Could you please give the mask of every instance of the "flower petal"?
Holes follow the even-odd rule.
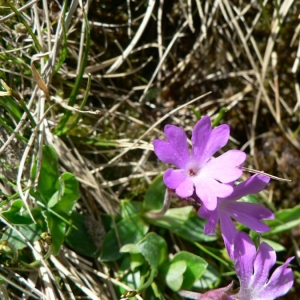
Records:
[[[182,128],[172,125],[166,125],[164,130],[168,141],[159,140],[157,139],[153,141],[154,149],[155,153],[162,162],[174,165],[178,168],[184,168],[190,156],[188,148],[187,139],[186,134]]]
[[[252,240],[249,235],[243,232],[239,232],[236,236],[234,244],[234,256],[236,273],[239,278],[241,287],[240,292],[241,294],[247,290],[248,284],[251,278],[253,272],[253,268],[254,260],[256,256],[256,248]]]
[[[227,124],[223,124],[213,129],[210,136],[209,140],[206,146],[205,153],[205,155],[208,159],[212,156],[223,147],[227,144],[230,134],[230,128]]]
[[[200,173],[204,176],[210,177],[220,181],[224,183],[228,183],[237,179],[242,175],[242,170],[238,167],[246,160],[246,154],[239,150],[230,150],[215,159],[210,160],[203,168]]]
[[[285,263],[285,264],[277,268],[268,281],[270,271],[273,267],[276,261],[276,252],[267,244],[262,242],[255,256],[255,246],[252,240],[246,233],[241,232],[236,235],[234,256],[235,262],[235,266],[240,282],[240,290],[236,297],[241,300],[256,299],[273,300],[287,293],[292,286],[294,277],[291,269],[287,267],[289,263],[294,257],[289,258]]]
[[[276,254],[272,247],[267,244],[267,243],[264,242],[260,244],[254,263],[254,273],[252,277],[251,283],[248,284],[252,286],[252,287],[257,289],[257,290],[261,289],[262,286],[267,283],[270,270],[274,265],[276,261]]]
[[[265,232],[270,230],[270,228],[260,220],[267,219],[274,219],[274,214],[268,209],[258,204],[252,203],[240,202],[226,201],[225,199],[221,199],[224,201],[220,201],[219,208],[220,214],[225,212],[230,215],[234,219],[250,228],[252,230],[259,232]]]
[[[205,177],[201,175],[194,178],[194,182],[196,193],[197,195],[206,207],[209,210],[213,210],[216,208],[217,204],[217,197],[224,197],[229,195],[233,191],[233,187],[232,186],[220,183],[213,179],[208,177]]]
[[[274,299],[280,297],[284,295],[290,290],[293,285],[294,281],[294,276],[291,268],[287,268],[287,267],[290,262],[294,257],[291,257],[282,265],[277,268],[273,273],[267,284],[264,288],[260,296],[261,296],[262,299]]]
[[[186,179],[187,175],[182,169],[176,170],[170,168],[166,170],[164,174],[163,180],[167,187],[171,189],[175,189]]]
[[[194,191],[194,185],[192,180],[187,176],[183,182],[175,189],[177,195],[182,198],[187,198],[193,195]]]
[[[233,223],[230,217],[225,214],[221,214],[223,215],[220,215],[220,223],[222,235],[224,242],[224,244],[227,250],[227,252],[230,258],[233,259],[234,255],[234,243],[236,236],[238,233],[238,232]]]
[[[208,116],[204,116],[195,126],[192,133],[192,144],[193,146],[192,151],[192,155],[193,159],[197,161],[200,165],[207,160],[207,157],[205,152],[207,144],[209,141],[211,134],[212,131],[210,118]]]
[[[208,210],[205,205],[203,205],[199,208],[198,213],[199,217],[200,217],[207,220],[206,224],[204,228],[204,233],[207,235],[213,235],[215,232],[216,226],[219,220],[219,217],[217,208],[214,210]]]
[[[234,189],[233,193],[225,199],[232,200],[237,200],[245,196],[250,194],[254,194],[258,193],[264,189],[268,183],[269,183],[270,179],[268,176],[257,174],[255,174],[245,181],[237,185]]]
[[[170,168],[165,171],[163,179],[167,187],[171,189],[175,189],[176,194],[180,197],[183,198],[191,197],[194,192],[194,187],[193,182],[189,176],[182,169],[178,170],[174,170]]]

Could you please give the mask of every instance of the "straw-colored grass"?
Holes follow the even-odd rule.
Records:
[[[147,187],[155,176],[162,173],[165,167],[159,163],[153,154],[152,140],[163,136],[162,127],[169,122],[191,130],[200,115],[209,115],[214,121],[223,107],[228,110],[222,121],[231,125],[231,147],[242,149],[250,155],[245,167],[254,168],[287,179],[292,179],[292,183],[274,181],[267,196],[269,205],[278,209],[296,206],[300,193],[298,185],[300,156],[299,125],[300,90],[299,85],[299,2],[290,0],[278,1],[231,1],[227,0],[147,1],[73,1],[62,6],[56,1],[34,0],[26,3],[0,1],[0,76],[2,80],[0,96],[0,137],[2,210],[10,208],[9,196],[17,193],[24,204],[24,210],[37,205],[30,194],[30,188],[36,186],[39,178],[30,176],[30,171],[34,164],[41,165],[43,144],[53,146],[59,158],[60,172],[68,171],[75,175],[80,184],[81,197],[75,209],[90,219],[96,232],[93,237],[100,247],[104,233],[102,216],[119,214],[120,199],[142,199]],[[118,299],[117,286],[130,290],[122,281],[122,274],[118,274],[118,265],[106,265],[95,259],[84,257],[64,245],[59,255],[44,259],[43,241],[29,242],[23,234],[0,215],[3,230],[11,227],[26,244],[31,254],[26,256],[27,262],[41,260],[40,264],[32,268],[6,264],[1,260],[1,292],[4,299],[47,299]],[[282,235],[283,242],[290,255],[296,255],[299,262],[299,231],[295,227],[293,243],[291,234]],[[299,284],[294,287],[294,296],[299,294]],[[165,293],[165,299],[175,299],[172,295]],[[21,115],[18,119],[11,116],[14,112]],[[142,295],[137,295],[136,299],[143,299]]]

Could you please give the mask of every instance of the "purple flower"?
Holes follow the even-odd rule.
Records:
[[[233,255],[233,249],[235,237],[238,232],[233,223],[232,218],[236,220],[257,232],[265,232],[271,229],[260,220],[265,219],[273,219],[274,215],[270,210],[258,204],[243,202],[237,202],[237,200],[249,194],[254,194],[263,190],[268,183],[270,178],[266,176],[257,174],[252,176],[247,180],[234,187],[232,194],[224,198],[218,198],[217,203],[217,207],[213,210],[208,210],[204,205],[199,209],[198,214],[201,218],[208,219],[203,232],[208,235],[214,234],[218,221],[220,220],[221,231],[228,254],[232,259]]]
[[[286,294],[293,285],[294,276],[291,268],[287,268],[288,264],[294,257],[288,258],[284,264],[276,268],[272,275],[269,277],[269,273],[276,261],[276,252],[266,243],[261,243],[257,252],[253,241],[251,239],[245,232],[239,232],[236,237],[235,244],[234,259],[236,272],[240,282],[240,290],[238,294],[233,297],[233,298],[241,300],[258,300],[262,299],[267,300],[273,300]]]
[[[231,194],[233,188],[229,183],[239,178],[242,174],[242,170],[239,168],[246,158],[246,154],[238,150],[230,150],[214,159],[211,157],[226,144],[229,138],[229,125],[220,125],[212,130],[210,118],[205,115],[196,125],[192,133],[192,151],[190,155],[188,146],[186,133],[179,127],[172,125],[166,125],[164,130],[168,141],[158,140],[154,140],[154,150],[159,159],[165,163],[171,164],[178,168],[175,170],[170,168],[165,171],[164,176],[164,181],[167,187],[171,189],[175,189],[176,194],[182,198],[187,198],[193,195],[194,190],[207,209],[214,210],[217,204],[217,197],[225,197]]]
[[[273,267],[276,261],[276,252],[266,243],[261,243],[257,251],[254,243],[250,237],[245,232],[240,232],[236,234],[235,243],[234,260],[236,272],[240,283],[240,288],[238,293],[234,294],[230,291],[232,283],[226,287],[209,291],[204,294],[186,291],[180,291],[179,294],[190,299],[213,300],[273,300],[286,294],[293,285],[294,277],[292,270],[288,266],[293,257],[287,259],[285,263],[275,269],[271,276],[269,276],[270,271]]]

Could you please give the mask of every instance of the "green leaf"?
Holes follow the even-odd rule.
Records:
[[[74,207],[76,202],[79,198],[80,196],[79,191],[79,187],[78,182],[76,178],[73,174],[69,173],[63,173],[59,179],[59,183],[60,185],[58,201],[56,205],[52,208],[55,212],[63,214],[70,215]]]
[[[206,220],[201,219],[196,212],[192,211],[189,217],[180,228],[177,228],[173,230],[174,233],[179,236],[189,241],[193,241],[195,242],[200,241],[205,242],[209,242],[217,240],[217,236],[209,236],[204,234],[204,228],[206,221]]]
[[[54,206],[60,201],[61,195],[61,191],[60,189],[54,193],[48,202],[47,205],[48,208],[52,208]]]
[[[129,243],[131,244],[127,244],[123,246],[120,248],[120,252],[125,253],[140,253],[140,250],[137,244],[135,244]]]
[[[160,264],[164,262],[167,258],[167,246],[166,241],[155,233],[151,232],[152,233],[147,234],[138,244],[139,249],[151,267],[157,269]]]
[[[59,179],[59,190],[52,195],[48,202],[48,206],[52,210],[44,211],[44,215],[53,241],[53,254],[56,255],[58,254],[63,243],[66,237],[66,232],[71,213],[74,206],[79,197],[78,187],[78,183],[74,175],[70,173],[63,173]]]
[[[194,283],[194,288],[205,290],[210,289],[212,289],[215,284],[220,280],[221,276],[221,275],[217,269],[210,265],[208,265],[207,268],[204,273],[200,280],[196,281],[195,285]]]
[[[3,234],[1,238],[1,241],[8,241],[13,244],[16,249],[20,250],[26,247],[27,247],[23,237],[18,234],[16,230],[19,230],[18,231],[31,243],[41,238],[41,234],[46,231],[46,228],[45,223],[43,220],[43,216],[41,215],[41,211],[37,209],[32,209],[31,211],[33,216],[36,221],[36,223],[26,225],[16,226],[13,228],[17,229],[15,230],[11,228],[8,228]]]
[[[161,210],[163,206],[164,199],[166,188],[166,187],[162,179],[162,175],[158,175],[152,182],[145,194],[145,197],[143,202],[143,206],[146,211],[155,210]]]
[[[104,239],[103,245],[100,256],[100,260],[104,262],[118,260],[121,256],[120,248],[124,245],[130,243],[135,243],[139,241],[146,233],[148,231],[149,225],[144,222],[143,218],[139,215],[135,215],[128,219],[124,219],[117,223],[116,230],[114,228],[109,231],[106,235]]]
[[[264,233],[263,237],[264,236],[269,236],[267,235],[277,234],[291,229],[300,224],[300,217],[299,219],[300,213],[300,205],[290,209],[284,209],[280,211],[275,213],[275,218],[274,220],[266,221],[266,224],[271,227],[271,231]]]
[[[53,147],[49,146],[43,146],[43,154],[41,167],[38,184],[35,191],[32,189],[31,193],[34,197],[42,202],[47,205],[54,193],[58,191],[59,187],[59,183],[58,179],[59,175],[58,170],[58,158],[56,153]],[[33,177],[37,176],[38,167],[36,162],[33,168]]]
[[[78,253],[85,256],[92,257],[96,257],[98,254],[99,249],[97,247],[94,242],[92,238],[89,234],[86,226],[85,223],[86,216],[83,215],[76,212],[73,212],[71,216],[72,224],[77,228],[72,228],[69,235],[68,235],[66,239],[66,243],[71,247]]]
[[[13,202],[9,210],[3,211],[2,214],[10,223],[15,225],[28,224],[32,224],[33,222],[32,218],[28,215],[27,211],[23,212],[21,212],[21,210],[23,206],[23,201],[21,200],[17,200]]]
[[[145,262],[144,256],[140,253],[140,250],[137,244],[127,244],[122,247],[121,246],[120,252],[123,253],[129,253],[130,255],[130,267],[133,272],[137,267],[138,267],[146,263]]]
[[[142,274],[140,269],[138,269],[134,271],[129,271],[129,269],[131,265],[131,257],[127,256],[125,256],[120,262],[119,266],[119,270],[118,274],[122,277],[122,283],[123,283],[130,287],[130,289],[134,291],[138,289],[141,283],[142,280],[143,282]],[[128,289],[124,289],[124,288],[125,287],[116,285],[116,288],[120,294],[122,294],[129,290]],[[143,262],[145,263],[145,261],[143,258]],[[134,298],[133,298],[131,299],[136,299]]]
[[[130,258],[129,260],[130,268],[133,272],[136,271],[137,268],[141,266],[144,266],[146,262],[144,257],[141,253],[137,252],[138,253],[129,253]]]
[[[260,241],[263,242],[265,242],[271,246],[276,252],[285,251],[286,249],[283,245],[275,242],[271,240],[267,239],[261,237]]]
[[[135,271],[138,267],[143,265],[145,264],[145,260],[143,255],[139,253],[131,253],[130,256],[130,269],[133,271]]]
[[[208,236],[204,234],[204,230],[205,220],[201,219],[193,210],[193,206],[185,206],[187,207],[175,208],[169,209],[164,216],[156,218],[151,218],[147,219],[149,223],[153,224],[157,226],[162,227],[169,230],[179,236],[187,240],[192,241],[212,241],[216,240],[216,236]]]
[[[167,284],[173,291],[177,291],[181,288],[184,278],[184,276],[183,275],[187,268],[185,261],[181,260],[173,262],[169,265],[169,267],[165,279]]]
[[[256,195],[250,194],[248,195],[247,195],[241,198],[243,199],[240,199],[244,202],[253,203],[259,204],[260,203]]]
[[[76,177],[72,174],[67,172],[63,174],[59,178],[58,167],[58,158],[55,151],[53,147],[47,146],[43,146],[43,155],[41,169],[39,176],[39,179],[36,191],[32,189],[31,193],[35,198],[43,203],[55,213],[62,216],[63,219],[70,215],[75,204],[79,197],[79,190],[78,183]],[[38,167],[36,163],[33,169],[33,176],[36,176],[37,171]],[[59,218],[59,216],[55,217]]]
[[[123,219],[130,218],[130,216],[131,216],[140,212],[142,208],[142,203],[137,201],[127,200],[122,200],[121,203],[121,215]]]
[[[9,114],[10,118],[12,118],[16,121],[19,122],[22,116],[22,113],[19,107],[19,105],[13,97],[9,96],[1,96],[0,100],[0,104]],[[6,91],[0,84],[0,91]]]
[[[66,235],[66,228],[67,224],[59,218],[54,215],[48,211],[44,211],[43,213],[45,216],[48,227],[49,230],[52,238],[52,243],[53,255],[57,255],[59,253],[61,246],[63,243],[65,239]]]
[[[200,257],[188,252],[184,251],[177,253],[172,260],[171,264],[182,261],[183,262],[185,262],[186,266],[186,270],[183,277],[184,279],[182,284],[180,288],[183,289],[190,289],[193,285],[204,273],[208,265],[206,261]]]
[[[153,224],[167,229],[170,230],[179,230],[180,227],[184,225],[185,222],[190,218],[193,208],[192,206],[184,206],[186,207],[176,208],[172,208],[167,211],[166,214],[160,217],[154,218],[149,218],[148,221]]]
[[[35,241],[39,240],[41,235],[44,232],[38,224],[29,224],[31,225],[21,226],[16,226],[16,228],[20,233],[24,235],[27,240],[32,243]],[[1,239],[1,241],[6,241],[6,240],[13,244],[16,249],[20,250],[26,247],[28,247],[27,246],[23,238],[14,230],[9,228],[10,229],[6,230]]]

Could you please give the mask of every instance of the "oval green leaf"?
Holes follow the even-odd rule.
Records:
[[[152,233],[147,234],[138,244],[139,249],[151,267],[157,269],[159,265],[165,261],[167,257],[167,245],[166,241],[155,233],[151,232]]]

